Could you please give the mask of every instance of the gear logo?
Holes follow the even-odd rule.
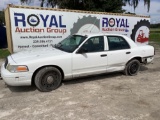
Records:
[[[100,19],[97,19],[97,17],[87,16],[89,17],[84,16],[84,17],[80,19],[80,17],[77,22],[73,24],[73,28],[70,30],[71,34],[78,33],[95,33],[100,31]]]
[[[40,21],[38,16],[34,14],[32,14],[27,17],[27,21],[30,26],[34,26],[33,27],[38,25]]]
[[[132,29],[131,39],[137,43],[148,43],[149,38],[149,34],[150,22],[147,20],[142,20],[139,22],[137,22],[136,26],[135,24],[133,31]]]

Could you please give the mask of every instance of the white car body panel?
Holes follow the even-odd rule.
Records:
[[[101,55],[105,55],[107,53],[105,52],[97,52],[95,53],[78,54],[73,54],[72,59],[73,59],[72,64],[73,64],[72,68],[73,74],[74,77],[83,76],[88,74],[92,74],[98,72],[102,72],[107,71],[107,56],[105,57],[101,57]]]
[[[127,59],[127,57],[126,52],[129,50],[120,50],[118,51],[108,51],[107,56],[108,54],[108,62],[107,71],[109,72],[116,71],[124,69]]]
[[[45,66],[49,65],[58,66],[61,68],[64,68],[63,71],[65,75],[66,79],[67,78],[72,76],[71,71],[71,67],[70,69],[71,63],[71,54],[69,53],[64,52],[56,49],[54,48],[52,49],[47,49],[31,51],[23,51],[12,55],[12,58],[18,63],[22,65],[25,65],[27,61],[28,63],[28,65],[27,65],[30,71],[30,72],[35,73],[33,72],[37,70],[37,69],[42,67]],[[65,58],[65,63],[64,60],[64,56]]]
[[[142,60],[142,62],[150,63],[153,59],[154,53],[154,49],[153,47],[148,45],[142,46],[138,46],[129,38],[123,35],[111,34],[87,34],[87,39],[83,41],[75,51],[71,53],[65,52],[61,50],[55,49],[57,48],[39,50],[25,51],[13,54],[10,56],[8,56],[8,63],[6,64],[13,65],[24,65],[28,67],[29,71],[27,72],[22,72],[12,73],[7,70],[4,66],[4,64],[2,65],[1,70],[1,74],[3,79],[8,85],[15,86],[27,85],[31,85],[34,75],[38,69],[39,69],[46,66],[55,66],[62,70],[64,75],[64,80],[69,79],[70,79],[81,76],[96,74],[101,73],[117,71],[124,70],[127,63],[127,62],[136,57],[140,57]],[[85,53],[81,54],[82,53],[77,53],[78,51],[84,43],[86,41],[91,37],[95,37],[93,36],[104,36],[104,51],[98,52]],[[124,38],[128,43],[130,45],[130,49],[126,49],[110,51],[108,45],[107,39],[106,35],[120,36]]]

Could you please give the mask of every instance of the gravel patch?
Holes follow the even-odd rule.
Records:
[[[6,86],[3,80],[0,81],[0,120],[17,120],[21,119],[26,120],[160,120],[160,103],[159,105],[160,98],[160,63],[159,65],[160,57],[160,49],[156,49],[156,54],[153,63],[146,66],[142,66],[140,72],[135,76],[126,76],[121,73],[115,73],[98,75],[96,76],[86,77],[64,82],[62,84],[58,89],[51,92],[39,92],[35,86],[17,87],[12,87]]]

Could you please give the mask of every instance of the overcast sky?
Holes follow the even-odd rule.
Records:
[[[151,0],[150,10],[151,11],[147,12],[147,6],[144,6],[144,4],[143,0],[140,0],[139,4],[138,5],[138,6],[135,11],[134,11],[133,7],[126,5],[128,6],[122,7],[128,11],[126,12],[130,12],[134,13],[134,12],[139,15],[150,15],[151,17],[151,23],[160,23],[160,0]],[[5,9],[7,4],[11,3],[15,5],[21,5],[20,0],[1,0],[0,6],[0,10]],[[38,6],[40,5],[39,0],[33,0],[31,1],[33,2],[28,5],[34,6]]]
[[[160,0],[149,0],[151,1],[150,6],[150,10],[151,11],[147,12],[147,6],[144,6],[144,4],[143,0],[140,0],[140,4],[139,2],[137,9],[136,7],[135,12],[133,8],[133,7],[128,6],[122,7],[125,9],[129,12],[135,13],[134,12],[139,15],[150,15],[151,19],[151,23],[160,23]]]

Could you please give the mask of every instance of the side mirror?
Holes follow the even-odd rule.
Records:
[[[82,54],[87,52],[89,51],[85,48],[81,47],[77,52],[77,53]]]

